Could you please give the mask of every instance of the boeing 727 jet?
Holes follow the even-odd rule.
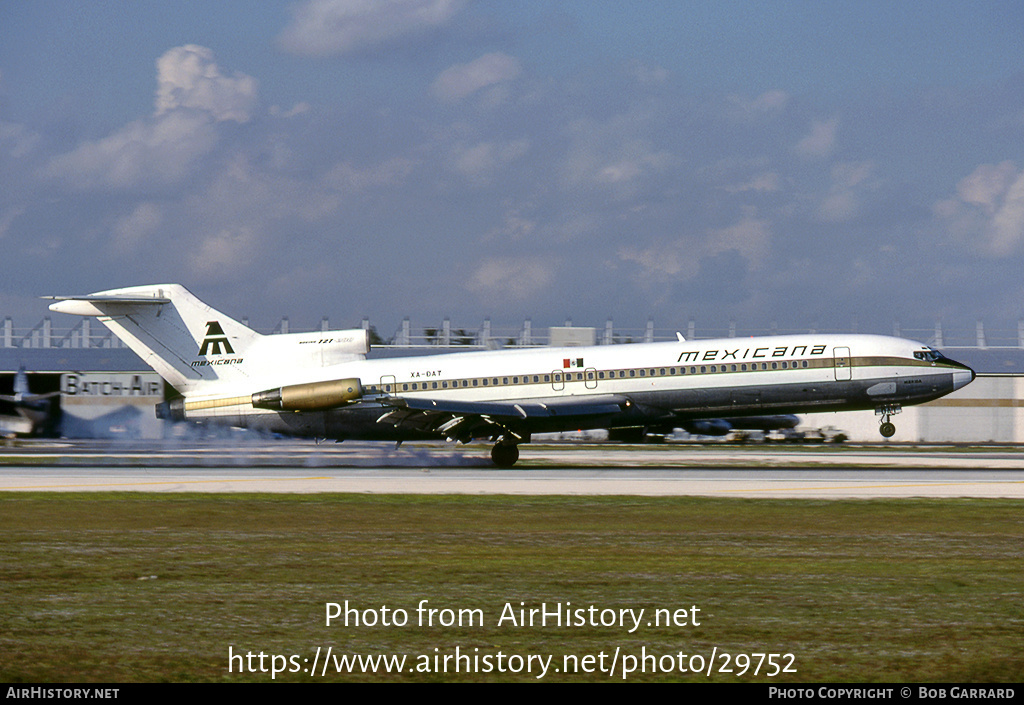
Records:
[[[97,317],[181,394],[157,407],[157,414],[166,419],[206,421],[291,435],[341,440],[492,440],[492,459],[497,467],[511,467],[519,458],[519,444],[530,442],[531,434],[581,429],[672,429],[701,419],[874,409],[881,418],[880,433],[889,438],[896,432],[890,417],[907,405],[935,400],[973,381],[975,372],[929,346],[892,336],[815,334],[688,341],[584,347],[509,349],[400,358],[366,359],[370,341],[363,329],[264,336],[204,304],[179,284],[119,288],[82,296],[52,297],[51,311]]]

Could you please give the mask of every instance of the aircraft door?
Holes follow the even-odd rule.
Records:
[[[851,361],[850,350],[848,347],[836,347],[834,350],[834,367],[835,379],[838,381],[848,381],[852,379]]]
[[[551,374],[551,380],[553,391],[563,391],[565,387],[565,373],[561,370],[553,370]]]
[[[383,375],[380,379],[380,389],[382,394],[386,396],[391,396],[397,392],[396,378],[392,375]]]
[[[596,389],[598,384],[597,379],[597,369],[592,367],[586,369],[584,373],[585,384],[587,389]]]

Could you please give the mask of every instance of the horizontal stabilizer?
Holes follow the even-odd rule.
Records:
[[[101,316],[110,312],[106,309],[111,306],[137,306],[162,305],[170,303],[171,299],[161,296],[103,295],[86,295],[82,296],[45,296],[41,298],[54,301],[48,308],[55,312],[74,315],[93,316]]]
[[[170,299],[165,297],[151,296],[152,297],[110,295],[108,296],[86,295],[80,296],[45,296],[40,297],[47,300],[62,301],[78,301],[101,302],[136,304],[163,304],[170,303]]]

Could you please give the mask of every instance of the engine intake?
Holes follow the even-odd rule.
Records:
[[[294,411],[311,411],[329,409],[345,405],[362,397],[363,391],[360,381],[356,378],[291,385],[252,394],[252,407],[260,409]]]

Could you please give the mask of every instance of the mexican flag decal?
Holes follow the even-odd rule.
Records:
[[[583,358],[578,358],[574,359],[565,358],[563,361],[563,368],[584,368],[584,362]]]

